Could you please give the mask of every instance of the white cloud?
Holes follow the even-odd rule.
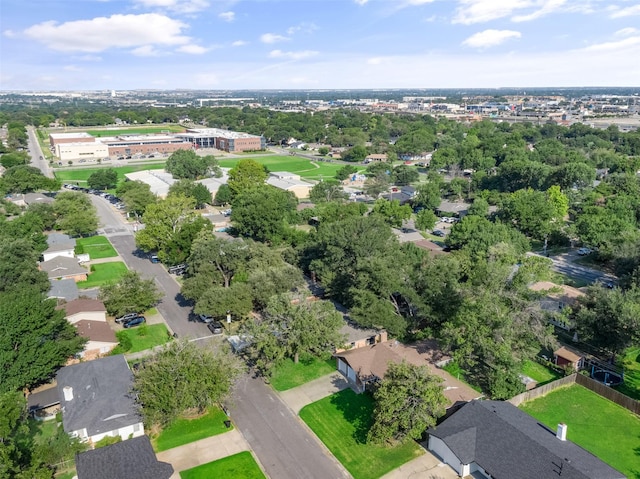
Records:
[[[262,35],[261,34],[260,41],[267,44],[271,44],[284,41],[288,41],[290,39],[289,38],[281,35],[270,33],[266,33]]]
[[[298,60],[308,58],[316,55],[319,53],[316,51],[307,50],[301,51],[289,51],[273,50],[267,55],[271,58],[282,58],[294,60]]]
[[[361,5],[361,6],[366,4],[370,0],[354,0],[356,4]]]
[[[536,10],[528,14],[524,15],[518,15],[511,18],[512,21],[517,22],[524,22],[534,20],[543,16],[547,15],[556,11],[563,7],[567,0],[547,0]]]
[[[521,33],[517,31],[488,29],[477,33],[471,36],[462,42],[463,45],[475,48],[484,48],[496,46],[512,38],[521,38]]]
[[[231,11],[226,11],[228,12],[222,12],[218,14],[218,17],[223,20],[227,22],[233,22],[235,19],[235,12]]]
[[[209,48],[203,47],[199,45],[193,44],[187,44],[189,45],[184,45],[179,47],[176,51],[184,53],[197,55],[206,53],[211,49]]]
[[[142,57],[156,57],[161,55],[161,51],[156,49],[151,45],[144,45],[131,50],[131,54]]]
[[[591,45],[583,49],[585,51],[612,51],[619,52],[635,46],[640,45],[640,36],[633,36],[622,40]]]
[[[97,17],[90,20],[84,20],[72,21],[59,24],[53,20],[34,25],[26,29],[24,33],[27,37],[43,43],[50,49],[61,51],[100,52],[112,48],[119,48],[148,47],[152,45],[180,45],[189,43],[191,39],[181,33],[188,25],[163,15],[150,13],[138,15],[129,14],[125,15],[117,14],[110,17]]]
[[[73,72],[80,72],[84,70],[84,69],[79,67],[75,65],[65,65],[63,68],[63,70]]]
[[[188,14],[202,11],[208,8],[210,4],[208,0],[133,0],[138,6],[145,8],[155,8],[167,10],[177,13],[181,13]]]
[[[619,37],[624,37],[633,35],[637,33],[638,33],[638,29],[632,27],[628,27],[619,30],[614,33],[614,36]]]
[[[369,58],[366,63],[370,65],[378,65],[382,63],[383,62],[383,58],[379,57],[372,57],[374,58]]]
[[[10,29],[8,30],[3,31],[3,35],[8,38],[14,38],[16,37],[16,33]]]
[[[233,44],[230,44],[234,47],[238,47],[247,45],[249,42],[242,40],[238,40],[231,43]]]
[[[286,30],[288,35],[293,35],[299,32],[309,34],[319,29],[314,23],[303,22],[295,26],[290,27]]]
[[[623,8],[615,7],[611,8],[612,13],[610,13],[610,18],[621,18],[631,16],[640,15],[640,4],[635,5]]]
[[[530,0],[460,0],[453,19],[453,23],[459,23],[467,25],[477,23],[481,23],[511,15],[516,10],[532,6],[533,2]]]

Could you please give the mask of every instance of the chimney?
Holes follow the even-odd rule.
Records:
[[[73,400],[73,388],[69,386],[65,386],[63,389],[63,392],[65,401],[69,401]]]
[[[562,441],[566,441],[566,438],[568,426],[563,423],[559,423],[557,429],[556,437]]]

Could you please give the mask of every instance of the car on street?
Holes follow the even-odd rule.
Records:
[[[593,251],[589,248],[584,247],[579,249],[578,249],[577,253],[581,256],[585,256],[591,254],[592,252]]]
[[[197,317],[199,321],[208,324],[214,322],[214,318],[210,315],[204,314],[198,314]]]
[[[152,254],[150,257],[150,261],[153,263],[160,263],[159,257],[156,254]]]
[[[216,321],[207,324],[208,329],[209,329],[212,334],[217,335],[222,334],[224,330],[223,326],[220,322]]]
[[[168,267],[168,271],[170,274],[183,275],[187,268],[187,265],[183,263],[184,264],[180,264]]]
[[[137,315],[137,316],[123,323],[123,327],[128,329],[129,328],[145,323],[146,321],[145,317],[140,315]]]
[[[115,322],[118,323],[123,323],[139,316],[139,313],[131,312],[133,313],[128,313],[121,316],[115,318]]]
[[[435,236],[442,237],[446,236],[445,235],[445,233],[441,230],[435,230],[431,233]]]

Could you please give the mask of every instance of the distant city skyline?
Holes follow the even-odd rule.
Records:
[[[271,0],[2,0],[0,19],[0,90],[241,89],[481,88],[522,87],[640,86],[640,0]]]

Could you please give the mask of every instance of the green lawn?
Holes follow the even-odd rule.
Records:
[[[111,128],[88,130],[85,132],[95,137],[99,137],[124,135],[128,135],[156,134],[170,132],[177,133],[181,133],[185,131],[184,127],[173,125],[164,125],[160,126],[147,126],[141,127],[119,128]]]
[[[96,287],[111,282],[118,281],[123,274],[128,270],[126,266],[123,262],[118,261],[114,262],[91,265],[91,272],[88,277],[87,281],[78,282],[77,285],[79,289],[84,289]]]
[[[104,168],[84,168],[80,169],[63,169],[55,171],[55,176],[63,183],[73,182],[74,183],[80,183],[80,186],[86,186],[86,182],[89,177],[92,174]],[[125,174],[138,171],[158,169],[164,168],[164,162],[155,162],[136,165],[116,167],[112,168],[117,172],[119,182],[123,180]]]
[[[157,437],[153,438],[152,443],[157,453],[169,449],[232,430],[225,427],[224,421],[228,419],[225,413],[217,407],[211,407],[207,413],[199,418],[191,419],[179,419],[163,430]]]
[[[284,361],[276,367],[270,380],[272,387],[278,391],[284,391],[298,386],[336,371],[336,367],[335,360],[331,358],[326,360],[314,358],[307,360],[301,360],[296,365],[290,358]]]
[[[533,379],[540,385],[545,384],[554,380],[558,379],[562,377],[559,373],[544,366],[534,361],[527,361],[523,366],[521,373]]]
[[[180,472],[181,479],[205,479],[218,478],[222,479],[226,478],[241,479],[266,479],[266,477],[258,466],[250,452],[246,451],[184,471]]]
[[[355,479],[372,479],[377,478],[422,454],[421,448],[414,441],[409,440],[395,446],[372,445],[366,443],[366,435],[371,425],[374,401],[368,394],[356,394],[351,389],[347,389],[304,407],[300,412],[300,416]]]
[[[630,478],[640,478],[640,418],[627,410],[578,385],[555,389],[544,397],[522,404],[521,409],[533,416],[555,431],[557,424],[562,422],[568,425],[567,438],[579,445],[613,467],[624,473]]]
[[[482,392],[481,388],[472,384],[467,381],[467,372],[461,368],[457,362],[452,360],[447,363],[443,368],[446,371],[454,377],[468,385],[473,389],[479,392]]]
[[[624,383],[614,389],[624,394],[637,400],[640,400],[640,347],[628,349],[622,359],[622,365],[624,368]]]
[[[286,171],[297,174],[306,179],[316,180],[333,178],[338,170],[345,165],[318,161],[293,156],[273,155],[266,155],[264,156],[258,156],[251,158],[257,162],[266,166],[271,172],[282,171]],[[220,167],[233,168],[242,158],[235,158],[233,159],[219,159]]]
[[[167,329],[164,324],[155,324],[153,325],[145,325],[145,327],[138,326],[138,327],[122,330],[117,333],[118,339],[122,342],[112,352],[113,355],[127,353],[133,353],[149,349],[166,343],[170,341],[170,337]],[[130,342],[131,347],[125,350],[122,345],[123,340],[121,336],[128,338],[128,341],[124,340],[125,344]]]
[[[117,253],[107,238],[103,236],[94,236],[92,237],[80,238],[76,240],[75,254],[79,254],[88,253],[91,259],[99,259],[103,258],[116,257]]]

